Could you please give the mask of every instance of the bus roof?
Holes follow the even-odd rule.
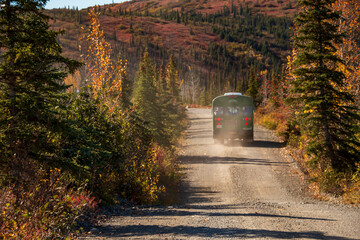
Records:
[[[240,93],[226,93],[226,94],[218,96],[213,99],[213,105],[216,101],[217,104],[227,104],[229,101],[229,99],[232,99],[231,102],[235,101],[234,104],[236,101],[240,101],[238,103],[242,102],[244,104],[248,104],[253,105],[253,101],[252,97],[247,96],[243,95]],[[241,99],[243,100],[240,100]]]
[[[224,96],[233,95],[238,95],[242,96],[242,93],[236,92],[227,92],[229,93],[225,93]]]

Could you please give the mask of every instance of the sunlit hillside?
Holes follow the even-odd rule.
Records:
[[[210,90],[211,84],[220,92],[227,90],[247,91],[248,86],[249,71],[252,66],[258,72],[266,70],[268,74],[281,74],[283,64],[290,48],[290,29],[292,25],[292,19],[296,11],[296,1],[291,0],[249,1],[225,1],[221,0],[207,1],[180,1],[160,0],[156,1],[138,0],[125,2],[120,4],[107,5],[95,8],[100,12],[101,26],[113,48],[114,57],[119,54],[128,60],[130,76],[135,77],[142,48],[147,44],[151,55],[159,65],[168,59],[170,55],[175,55],[180,69],[180,75],[186,85],[196,86],[195,91],[199,92],[203,89]],[[65,29],[65,34],[59,39],[67,56],[80,59],[79,47],[82,28],[88,24],[88,10],[79,11],[75,9],[55,9],[48,12],[53,18],[51,24],[54,29]],[[198,102],[200,99],[191,99],[190,102]]]

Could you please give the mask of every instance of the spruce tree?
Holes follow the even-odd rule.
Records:
[[[163,63],[160,67],[159,75],[158,88],[158,103],[161,108],[159,114],[161,118],[162,127],[164,130],[162,141],[165,145],[169,145],[172,141],[171,141],[176,135],[176,133],[179,128],[179,117],[173,100],[173,96],[169,92],[166,79],[167,79],[167,73],[166,68]]]
[[[2,0],[1,4],[0,17],[0,46],[1,50],[0,63],[0,106],[1,110],[0,123],[0,171],[7,174],[17,187],[22,180],[27,181],[35,176],[34,169],[40,164],[54,164],[65,160],[56,152],[57,136],[61,133],[60,110],[66,107],[60,103],[65,97],[64,92],[67,87],[63,81],[68,72],[72,72],[82,64],[61,56],[61,48],[57,41],[59,33],[49,30],[49,18],[42,11],[46,1],[42,0],[16,0]]]
[[[160,67],[159,76],[159,92],[166,92],[168,91],[166,79],[167,77],[166,68],[164,64],[163,63]]]
[[[333,44],[342,42],[343,37],[338,31],[339,13],[333,11],[331,8],[335,0],[300,0],[299,4],[302,9],[296,20],[298,27],[295,37],[295,48],[299,51],[294,64],[296,69],[292,72],[294,77],[291,90],[292,96],[289,100],[297,110],[299,119],[302,124],[303,129],[309,139],[307,150],[312,157],[312,163],[316,166],[320,166],[323,170],[329,166],[338,171],[342,171],[346,169],[353,169],[359,160],[359,152],[355,149],[360,143],[356,140],[354,122],[359,119],[358,110],[353,104],[354,102],[353,98],[344,88],[344,74],[337,69],[344,62],[335,54],[336,50]]]
[[[176,63],[175,58],[173,55],[171,55],[167,69],[167,84],[169,91],[172,95],[174,99],[174,102],[179,102],[179,97],[180,81],[178,76],[178,72]]]
[[[131,103],[132,84],[128,76],[126,68],[127,68],[127,61],[122,59],[123,58],[119,58],[117,65],[119,66],[117,67],[125,70],[122,72],[121,85],[121,91],[120,102],[122,109],[122,110],[126,110],[130,108],[131,104]]]
[[[161,126],[161,119],[159,113],[161,110],[158,103],[157,98],[157,90],[155,84],[155,80],[154,65],[151,59],[147,47],[144,52],[140,61],[137,81],[136,85],[134,97],[135,102],[136,106],[136,111],[142,119],[146,122],[148,127],[152,132],[158,141],[163,133]]]
[[[246,94],[250,96],[254,99],[255,105],[258,105],[260,102],[259,95],[259,91],[260,85],[258,80],[256,76],[255,77],[255,72],[253,67],[251,67],[250,72],[250,74],[248,84],[248,89],[246,92]]]

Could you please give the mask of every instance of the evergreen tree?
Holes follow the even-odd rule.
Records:
[[[249,80],[248,85],[248,89],[246,93],[247,95],[251,96],[254,100],[255,105],[258,105],[260,102],[259,95],[259,91],[260,85],[258,79],[255,74],[253,66],[252,68],[251,66]]]
[[[66,161],[57,150],[56,140],[60,133],[63,125],[60,121],[59,113],[65,106],[61,104],[61,100],[65,98],[64,92],[67,87],[64,83],[64,78],[68,72],[72,72],[82,64],[61,56],[61,48],[57,41],[59,33],[49,30],[49,18],[42,11],[46,1],[42,0],[21,0],[13,1],[1,1],[0,22],[0,46],[1,50],[0,63],[0,156],[0,174],[6,173],[15,184],[15,188],[23,181],[27,181],[35,176],[35,165],[42,164],[57,164]]]
[[[170,60],[167,69],[167,84],[169,92],[170,92],[174,99],[174,102],[179,102],[179,95],[180,81],[178,76],[178,72],[176,63],[175,58],[172,54],[170,57]]]
[[[173,137],[176,139],[178,132],[182,130],[179,126],[179,121],[180,121],[178,112],[177,105],[173,100],[173,96],[169,92],[166,80],[167,78],[167,72],[165,66],[163,63],[160,67],[158,86],[158,92],[159,96],[158,99],[158,103],[162,110],[158,113],[160,116],[163,129],[164,127],[164,132],[162,140],[165,143],[169,144],[173,143]]]
[[[219,90],[216,86],[216,82],[215,81],[217,80],[213,80],[213,82],[212,80],[210,84],[209,95],[210,100],[212,103],[212,100],[220,94]]]
[[[155,63],[154,66],[154,83],[155,87],[157,90],[157,96],[159,96],[160,88],[159,89],[160,81],[160,74],[158,68],[158,67]]]
[[[161,110],[157,100],[157,90],[155,86],[155,82],[154,65],[150,58],[150,56],[147,47],[144,52],[140,61],[138,75],[135,91],[134,97],[136,105],[137,105],[136,110],[140,117],[147,123],[149,128],[153,133],[156,137],[157,141],[163,133],[161,126],[161,119],[159,113]]]
[[[117,64],[117,68],[124,69],[121,71],[121,90],[120,103],[123,110],[127,110],[131,105],[131,101],[132,85],[130,80],[127,74],[126,67],[127,69],[127,62],[126,60],[122,60],[122,58],[119,58],[119,60]]]
[[[159,78],[159,92],[166,92],[168,91],[166,79],[167,77],[166,72],[166,68],[164,64],[163,63],[160,67]]]
[[[203,90],[201,94],[200,103],[200,105],[205,106],[209,105],[208,104],[206,89],[204,87]]]
[[[335,54],[336,50],[333,44],[342,42],[343,36],[337,32],[338,26],[339,14],[331,9],[332,5],[336,0],[300,0],[299,4],[302,10],[296,20],[299,27],[296,33],[295,40],[295,48],[299,51],[294,64],[296,68],[292,73],[294,76],[292,83],[292,96],[290,100],[298,112],[298,117],[302,125],[305,132],[310,140],[307,150],[312,157],[312,161],[314,165],[320,166],[323,170],[329,166],[338,171],[342,171],[346,169],[353,169],[359,160],[359,153],[355,147],[360,145],[355,136],[354,120],[359,119],[358,110],[353,104],[353,98],[349,93],[344,90],[344,74],[337,70],[339,65],[343,63],[341,59]]]

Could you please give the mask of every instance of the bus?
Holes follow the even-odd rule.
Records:
[[[248,142],[253,142],[254,128],[254,105],[252,97],[245,96],[240,93],[234,92],[226,93],[213,99],[212,104],[213,130],[213,138],[216,143],[224,143],[224,139],[237,139],[242,140]]]

